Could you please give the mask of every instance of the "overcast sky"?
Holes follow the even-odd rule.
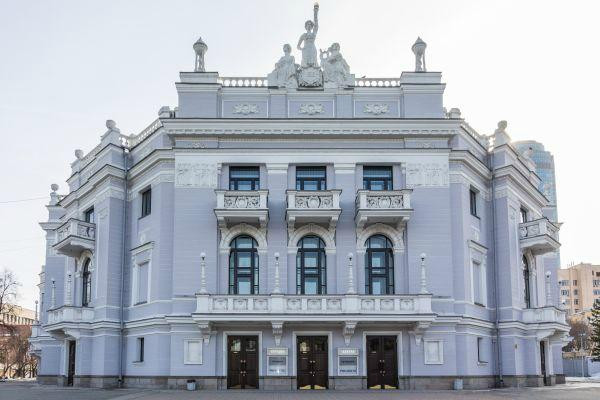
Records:
[[[207,70],[217,71],[223,76],[266,76],[281,53],[281,45],[290,42],[294,49],[306,19],[312,18],[312,2],[307,0],[131,1],[0,1],[0,168],[0,266],[12,269],[22,283],[20,304],[32,308],[37,292],[38,275],[44,260],[43,232],[37,223],[46,219],[45,199],[6,203],[10,201],[48,196],[50,183],[59,183],[64,194],[74,150],[81,147],[86,153],[98,143],[106,119],[114,119],[124,134],[137,133],[156,118],[161,105],[177,105],[175,86],[179,71],[192,71],[194,59],[192,45],[200,34],[209,47],[206,58]],[[600,263],[600,194],[597,162],[600,157],[600,134],[596,118],[600,112],[599,79],[600,1],[444,1],[322,0],[317,45],[321,49],[336,41],[356,76],[393,77],[414,68],[414,57],[410,48],[418,35],[428,43],[426,58],[428,70],[441,71],[446,84],[445,107],[459,107],[469,123],[481,133],[491,135],[500,119],[506,119],[512,140],[533,139],[544,143],[556,158],[559,221],[564,222],[561,232],[563,266],[572,261]]]

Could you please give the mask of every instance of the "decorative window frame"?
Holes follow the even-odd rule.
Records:
[[[326,254],[336,254],[335,233],[335,228],[327,229],[319,225],[313,223],[309,223],[293,230],[288,230],[288,254],[295,254],[298,249],[297,243],[304,237],[313,235],[321,238],[325,243],[326,248],[325,249]]]
[[[423,343],[424,364],[429,365],[440,365],[444,364],[444,341],[440,339],[423,339],[424,345]],[[428,343],[437,343],[438,347],[438,360],[432,360],[428,359],[427,351]]]
[[[481,271],[480,293],[482,293],[482,297],[483,303],[480,304],[486,308],[488,303],[487,280],[487,253],[488,249],[484,246],[470,239],[468,243],[470,255],[469,260],[470,290],[470,299],[473,304],[477,304],[475,300],[474,266],[474,264],[479,264]]]
[[[148,277],[147,298],[145,304],[149,302],[151,297],[152,254],[154,242],[148,242],[131,250],[131,270],[132,274],[131,285],[131,306],[136,306],[139,302],[138,296],[139,274],[139,267],[147,263],[148,267]]]
[[[404,225],[397,228],[395,228],[387,224],[381,223],[376,223],[374,224],[362,229],[357,229],[357,235],[356,252],[359,254],[365,254],[367,249],[366,242],[370,237],[378,234],[386,236],[392,242],[394,254],[399,253],[403,253],[405,249],[403,236],[405,228]]]
[[[246,223],[242,223],[227,227],[221,228],[221,238],[219,246],[220,253],[224,254],[228,254],[230,250],[230,244],[233,239],[241,235],[247,235],[253,237],[256,241],[258,246],[256,250],[260,253],[266,253],[268,249],[267,246],[267,233],[266,228],[258,228]]]
[[[202,365],[203,363],[203,352],[204,340],[201,338],[187,338],[183,340],[183,363],[186,365]],[[198,342],[200,345],[200,361],[198,362],[190,361],[188,357],[189,353],[189,343],[192,342]]]

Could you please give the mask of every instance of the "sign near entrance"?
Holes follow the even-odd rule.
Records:
[[[351,376],[358,375],[358,363],[359,349],[355,348],[338,348],[338,375],[343,376]]]

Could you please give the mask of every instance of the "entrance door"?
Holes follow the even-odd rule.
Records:
[[[325,336],[302,336],[297,338],[297,385],[298,389],[324,389],[328,388],[328,338]]]
[[[548,381],[546,371],[546,358],[545,343],[544,341],[540,341],[540,352],[541,368],[541,372],[543,379],[544,385],[548,385]]]
[[[228,336],[228,364],[227,387],[234,389],[258,389],[258,336]]]
[[[68,364],[67,385],[72,387],[74,378],[75,372],[76,348],[76,341],[69,341],[68,350]]]
[[[367,336],[367,385],[369,389],[398,389],[397,357],[397,338],[394,336]]]

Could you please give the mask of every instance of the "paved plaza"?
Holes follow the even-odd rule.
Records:
[[[346,391],[277,392],[261,391],[199,391],[191,392],[176,390],[151,390],[129,389],[108,390],[81,388],[65,388],[53,386],[41,386],[31,382],[6,382],[0,384],[0,400],[135,400],[185,400],[189,399],[206,400],[292,400],[300,399],[321,400],[365,400],[369,399],[380,400],[456,400],[460,399],[493,400],[531,399],[542,400],[597,400],[600,396],[600,382],[573,382],[552,387],[515,389],[464,391],[404,391],[400,392]]]

